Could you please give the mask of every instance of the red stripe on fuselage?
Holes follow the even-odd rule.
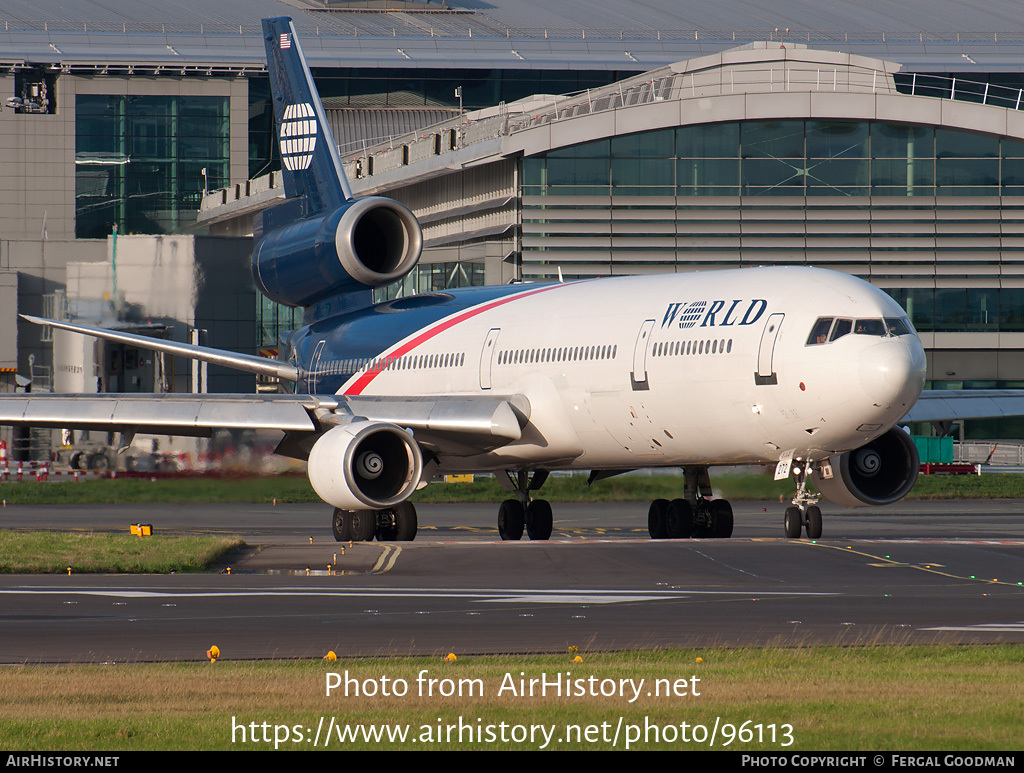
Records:
[[[391,351],[381,355],[381,359],[406,355],[417,347],[443,332],[466,320],[515,300],[521,299],[571,284],[575,282],[551,285],[489,302],[481,306],[467,310],[444,320],[425,330],[414,338]],[[363,373],[343,394],[347,395],[359,395],[383,370],[371,370]]]

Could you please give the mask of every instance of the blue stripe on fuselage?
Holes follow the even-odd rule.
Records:
[[[312,360],[321,341],[325,343],[319,354],[317,371],[322,371],[325,363],[372,359],[383,355],[409,336],[452,315],[485,303],[542,288],[545,284],[518,284],[464,288],[427,293],[385,302],[357,311],[319,320],[311,325],[297,330],[291,339],[303,372],[311,371]],[[345,372],[328,374],[320,373],[316,376],[315,391],[310,377],[296,385],[296,392],[336,393],[357,372],[350,369]]]

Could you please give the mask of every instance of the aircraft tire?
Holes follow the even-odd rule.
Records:
[[[669,538],[687,538],[691,536],[694,525],[692,507],[688,501],[681,499],[675,499],[670,502],[666,512],[666,530]]]
[[[652,539],[665,539],[668,535],[666,524],[666,515],[670,502],[665,499],[656,499],[650,504],[648,519],[648,526],[649,534]]]
[[[89,456],[87,461],[88,469],[91,470],[103,471],[110,468],[110,460],[104,453],[98,452]]]
[[[351,519],[351,539],[354,541],[370,541],[374,539],[376,528],[376,510],[359,510],[350,513]]]
[[[532,500],[527,507],[525,517],[526,530],[530,540],[549,540],[553,530],[553,513],[550,503],[546,500]]]
[[[802,515],[798,507],[792,506],[786,509],[784,521],[785,536],[789,539],[797,539],[800,537],[802,525]]]
[[[390,523],[382,527],[378,521],[375,531],[375,538],[378,542],[391,541],[397,540],[398,529],[396,525]]]
[[[414,506],[411,502],[405,501],[392,508],[394,516],[395,522],[394,530],[395,534],[393,539],[400,541],[413,541],[416,536],[418,528],[418,520],[416,510]]]
[[[350,512],[335,507],[332,520],[332,529],[335,541],[344,542],[352,540],[352,521]]]
[[[823,529],[822,520],[822,514],[820,508],[816,506],[809,506],[806,511],[806,535],[808,539],[821,539]]]
[[[711,529],[711,537],[718,538],[730,538],[732,534],[734,525],[734,517],[731,505],[727,500],[721,499],[711,501],[712,524]]]
[[[516,541],[522,538],[525,525],[525,515],[523,505],[517,500],[509,499],[502,502],[499,507],[498,520],[498,529],[501,539],[507,541]]]

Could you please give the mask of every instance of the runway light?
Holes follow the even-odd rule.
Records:
[[[226,568],[226,572],[229,576],[231,573],[231,567],[229,566],[227,567]]]
[[[309,538],[309,544],[313,544],[313,538],[311,535]]]
[[[72,567],[70,566],[67,567],[67,572],[69,576],[71,575],[72,571]]]
[[[215,662],[220,656],[220,651],[218,645],[213,645],[207,650],[206,654],[211,663]]]
[[[337,660],[336,652],[330,650],[324,657],[323,659],[329,661],[333,662]]]
[[[457,662],[457,657],[454,653],[450,652],[443,659],[444,662]]]

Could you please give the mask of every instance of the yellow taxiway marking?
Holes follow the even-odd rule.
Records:
[[[385,573],[391,570],[394,566],[398,557],[402,552],[402,548],[398,546],[385,546],[380,556],[369,573]]]
[[[913,564],[909,564],[893,560],[883,556],[879,556],[854,549],[848,546],[832,545],[826,544],[816,541],[792,540],[796,544],[811,546],[834,550],[845,553],[851,553],[880,562],[867,565],[871,566],[888,567],[895,566],[909,568],[953,579],[972,581],[988,584],[995,584],[1018,587],[1018,583],[998,580],[997,578],[988,579],[976,576],[965,576],[937,570],[944,565],[930,562],[925,562]]]

